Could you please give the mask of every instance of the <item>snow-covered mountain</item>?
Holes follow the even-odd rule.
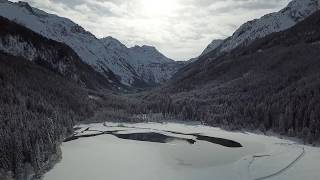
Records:
[[[222,44],[224,40],[220,39],[215,39],[217,40],[213,40],[206,48],[202,53],[201,55],[204,55],[212,51],[218,47]]]
[[[140,79],[149,84],[154,84],[161,83],[171,78],[172,76],[183,64],[168,58],[159,52],[155,47],[149,46],[143,45],[145,46],[136,46],[129,48],[116,39],[112,37],[108,37],[101,39],[102,43],[109,49],[114,51],[118,56],[130,65],[134,70],[139,78]]]
[[[6,53],[14,56],[21,57],[49,70],[61,75],[67,79],[75,82],[79,85],[86,88],[98,90],[102,89],[105,90],[117,89],[122,85],[115,79],[108,79],[96,71],[90,66],[82,61],[76,53],[68,46],[64,44],[44,37],[21,25],[0,16],[0,49],[1,53]]]
[[[103,43],[106,48],[114,50],[119,51],[127,49],[127,47],[118,40],[110,36],[100,39],[102,43]]]
[[[278,12],[268,14],[258,19],[253,20],[246,23],[241,26],[237,29],[233,35],[225,40],[217,47],[212,49],[211,51],[215,49],[217,54],[225,52],[229,52],[234,49],[240,46],[246,46],[255,40],[266,36],[272,33],[282,31],[290,28],[306,18],[319,9],[319,0],[292,0],[288,5],[288,6]]]
[[[142,74],[136,71],[139,68],[151,73],[156,72],[155,77],[155,83],[159,83],[163,79],[168,79],[167,74],[172,74],[172,70],[160,72],[156,70],[149,71],[148,69],[144,70],[144,66],[138,67],[132,67],[133,62],[137,61],[135,58],[134,60],[125,58],[126,54],[123,55],[121,51],[117,50],[122,48],[117,46],[117,42],[114,38],[112,42],[105,43],[104,41],[97,38],[92,34],[77,24],[66,18],[60,17],[56,15],[50,14],[36,8],[31,7],[28,3],[22,2],[15,3],[5,0],[0,0],[0,15],[20,24],[46,37],[66,44],[72,48],[79,56],[83,61],[90,65],[99,72],[107,76],[110,74],[115,74],[123,84],[131,86],[138,81],[143,81],[146,77],[141,78]],[[149,55],[143,55],[142,57],[151,58],[153,59],[142,59],[138,61],[144,61],[145,65],[149,65],[148,60],[151,64],[155,63],[155,60],[159,60],[162,62],[157,62],[162,66],[165,61],[161,58],[159,59],[160,55],[150,51]],[[161,77],[163,73],[165,77]]]
[[[192,63],[200,59],[199,58],[199,57],[204,55],[214,50],[220,46],[223,42],[225,40],[220,39],[216,39],[212,41],[205,49],[201,54],[200,56],[193,58],[191,58],[191,59],[186,62],[188,63]]]

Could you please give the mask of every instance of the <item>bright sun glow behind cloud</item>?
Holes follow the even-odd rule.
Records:
[[[170,15],[174,11],[178,9],[179,5],[177,1],[178,0],[140,0],[141,5],[141,9],[146,15],[155,17],[159,16],[163,16]]]

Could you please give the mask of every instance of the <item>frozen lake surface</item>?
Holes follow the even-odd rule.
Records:
[[[320,176],[320,167],[318,161],[320,157],[320,152],[319,148],[304,146],[287,140],[249,133],[231,132],[201,125],[189,125],[174,123],[168,123],[162,124],[156,123],[120,124],[114,123],[104,123],[100,124],[78,125],[74,136],[66,140],[62,145],[62,160],[50,171],[44,176],[44,180],[59,180],[63,179],[74,180],[123,180],[127,179],[134,180],[210,180],[214,179],[221,180],[260,180],[264,179],[281,180],[314,180]]]

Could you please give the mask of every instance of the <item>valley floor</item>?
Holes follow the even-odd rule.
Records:
[[[229,148],[198,141],[193,145],[176,141],[171,142],[167,144],[162,144],[150,142],[141,142],[129,140],[120,140],[108,134],[92,137],[83,138],[66,142],[62,144],[63,157],[61,162],[56,165],[54,169],[47,173],[44,177],[45,180],[67,179],[72,180],[93,179],[97,180],[107,178],[111,180],[122,179],[135,179],[139,180],[148,179],[156,180],[160,179],[179,180],[191,180],[195,179],[204,180],[212,179],[227,180],[235,179],[240,180],[315,180],[320,176],[320,169],[318,160],[320,159],[320,148],[302,145],[292,141],[269,136],[243,132],[229,132],[216,128],[199,125],[190,125],[174,123],[153,123],[121,124],[107,123],[83,125],[76,126],[75,136],[90,136],[100,134],[104,131],[117,131],[120,133],[156,132],[181,138],[192,138],[191,132],[212,137],[224,138],[241,143],[244,146],[240,148]],[[172,132],[179,132],[180,134]]]

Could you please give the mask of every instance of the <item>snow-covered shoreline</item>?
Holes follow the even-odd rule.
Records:
[[[105,122],[107,123],[87,124],[77,125],[75,135],[82,135],[88,133],[117,130],[127,130],[131,132],[156,131],[171,131],[185,133],[200,133],[205,135],[226,138],[240,142],[244,145],[244,150],[239,155],[231,153],[228,161],[224,162],[219,158],[206,156],[210,154],[220,156],[219,153],[230,150],[220,147],[207,151],[202,152],[201,149],[209,146],[204,144],[193,150],[188,149],[187,145],[172,144],[164,148],[167,155],[173,153],[172,148],[183,147],[183,154],[187,153],[187,156],[180,155],[180,150],[168,159],[161,154],[160,159],[156,158],[163,147],[154,143],[146,143],[124,140],[119,141],[118,139],[107,135],[85,138],[62,144],[63,157],[61,162],[43,177],[46,180],[52,180],[64,178],[73,179],[81,179],[90,178],[99,179],[107,174],[110,179],[124,178],[124,175],[112,173],[108,171],[123,171],[129,173],[136,173],[130,176],[131,179],[142,179],[149,178],[150,172],[140,172],[141,169],[133,167],[134,161],[145,156],[150,160],[139,160],[143,169],[144,163],[149,165],[145,168],[159,173],[157,169],[161,167],[164,171],[168,171],[164,178],[161,174],[153,179],[159,179],[163,178],[170,179],[207,179],[212,178],[216,179],[259,180],[265,179],[280,180],[294,180],[296,179],[313,180],[320,175],[320,169],[317,165],[317,161],[320,157],[320,148],[303,145],[290,140],[280,139],[276,137],[244,132],[229,132],[216,128],[200,125],[190,125],[175,123],[117,123]],[[92,169],[85,168],[76,175],[70,175],[74,171],[79,171],[79,168],[89,167],[92,166]],[[79,167],[73,162],[89,164]],[[171,162],[167,163],[157,165],[159,160]],[[118,152],[122,152],[122,157],[114,158]],[[216,159],[212,162],[221,162],[218,164],[212,164],[211,158]],[[89,153],[86,157],[82,156],[84,152]],[[175,161],[173,157],[177,158],[178,166]],[[138,157],[131,156],[130,153]],[[159,153],[154,154],[154,151]],[[238,150],[231,150],[234,152]],[[188,154],[189,151],[193,153]],[[173,166],[169,168],[166,166]]]

